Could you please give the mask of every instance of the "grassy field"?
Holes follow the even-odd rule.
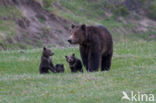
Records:
[[[151,93],[156,96],[156,52],[155,54],[156,48],[156,41],[151,41],[149,42],[141,40],[133,41],[125,40],[121,42],[115,42],[114,49],[114,53],[112,63],[112,67],[109,72],[79,73],[71,74],[69,67],[65,60],[64,56],[74,53],[80,58],[78,48],[51,48],[56,53],[53,57],[54,64],[59,63],[63,63],[65,66],[65,73],[55,74],[51,73],[47,75],[40,75],[38,69],[40,61],[41,51],[43,49],[22,50],[22,53],[20,50],[6,51],[0,51],[0,103],[133,103],[126,100],[121,100],[122,95],[122,91],[126,91],[128,94],[131,91],[145,93],[149,94]],[[149,103],[147,102],[137,102],[140,103]]]
[[[100,72],[89,73],[85,71],[84,73],[76,73],[72,74],[66,61],[64,56],[73,54],[71,53],[76,53],[76,56],[80,58],[78,47],[62,48],[51,48],[55,54],[52,58],[54,64],[64,64],[65,68],[65,73],[61,73],[55,74],[51,73],[47,75],[39,75],[39,66],[41,55],[42,49],[30,49],[34,47],[28,44],[24,44],[20,43],[13,38],[18,32],[17,27],[16,20],[22,17],[22,13],[19,9],[14,6],[9,6],[6,8],[0,4],[0,19],[0,29],[0,45],[3,44],[8,51],[3,51],[0,47],[0,103],[132,103],[131,101],[121,100],[123,91],[127,92],[130,96],[130,92],[133,91],[137,94],[137,92],[155,95],[155,102],[156,100],[156,35],[155,26],[148,26],[148,31],[139,33],[135,31],[140,23],[138,24],[131,21],[131,17],[125,15],[120,21],[119,16],[120,12],[125,9],[112,4],[112,1],[106,0],[43,0],[43,6],[47,10],[55,15],[59,16],[67,20],[76,24],[80,24],[84,23],[90,25],[95,25],[99,24],[104,26],[108,28],[112,35],[114,39],[114,51],[111,70],[108,72]],[[154,2],[150,3],[154,6],[149,6],[145,11],[151,11],[147,14],[155,18],[155,9],[154,0],[151,0]],[[28,49],[26,50],[15,50],[22,46]],[[141,19],[138,15],[135,15],[136,21]],[[150,102],[146,102],[135,102],[138,103],[152,103]],[[67,23],[67,27],[71,26]],[[8,41],[12,41],[9,44]],[[38,1],[42,1],[42,0],[35,0]],[[145,2],[145,0],[140,1]],[[7,20],[2,20],[5,18]],[[145,7],[144,5],[141,7]],[[115,13],[119,12],[119,14]],[[122,1],[124,0],[117,0]]]

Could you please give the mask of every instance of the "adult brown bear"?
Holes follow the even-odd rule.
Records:
[[[85,24],[79,25],[73,25],[72,23],[71,30],[71,35],[68,41],[69,43],[74,44],[79,44],[80,48],[80,52],[83,63],[86,68],[86,70],[91,72],[96,71],[98,71],[98,68],[101,68],[101,71],[105,71],[110,69],[111,65],[112,56],[113,52],[113,42],[112,37],[108,30],[105,27],[101,26],[86,26]]]

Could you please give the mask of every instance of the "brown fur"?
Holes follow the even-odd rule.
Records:
[[[62,64],[56,64],[55,69],[57,73],[58,73],[62,72],[63,74],[64,70],[64,65]]]
[[[55,73],[56,72],[55,67],[54,68],[51,58],[49,57],[55,54],[49,49],[45,47],[44,46],[41,59],[40,68],[39,67],[40,74],[44,74],[49,73],[49,70]]]
[[[70,55],[72,56],[65,56],[67,62],[68,62],[72,73],[77,72],[83,72],[81,60],[75,57],[75,54]]]
[[[101,68],[102,71],[107,70],[109,70],[111,65],[111,61],[113,52],[113,42],[112,37],[108,30],[105,27],[101,26],[87,26],[84,24],[82,25],[77,25],[79,26],[72,25],[71,35],[69,40],[68,41],[69,43],[74,44],[79,44],[80,46],[80,52],[83,63],[87,70],[88,71],[98,71],[98,68]]]

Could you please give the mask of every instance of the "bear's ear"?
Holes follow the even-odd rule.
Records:
[[[66,60],[68,57],[69,56],[65,56]]]
[[[74,24],[71,24],[71,27],[72,29],[76,27],[75,26]]]
[[[82,30],[85,31],[86,31],[86,25],[84,24],[82,24],[81,27]]]
[[[46,47],[44,45],[43,50],[46,50]]]
[[[72,56],[75,57],[75,54],[73,52]]]

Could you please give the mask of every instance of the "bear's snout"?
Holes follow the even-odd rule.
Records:
[[[51,55],[55,55],[54,54],[52,51]]]

